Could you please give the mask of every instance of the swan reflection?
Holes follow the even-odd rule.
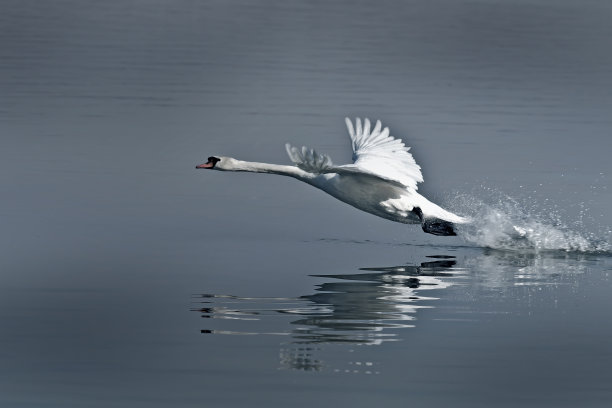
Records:
[[[196,309],[204,318],[211,319],[211,328],[204,329],[201,333],[214,334],[247,335],[260,334],[288,336],[292,344],[314,345],[324,343],[375,344],[399,339],[397,330],[414,327],[418,309],[433,307],[436,296],[425,296],[426,292],[435,289],[442,290],[454,284],[463,274],[461,269],[455,267],[455,261],[451,256],[415,265],[408,265],[388,267],[361,268],[359,273],[343,274],[311,275],[324,280],[315,288],[315,293],[295,298],[269,298],[208,294],[200,295],[201,306]]]
[[[196,296],[197,307],[193,309],[206,319],[206,327],[200,331],[206,334],[281,336],[279,359],[282,367],[308,371],[331,370],[350,373],[378,374],[377,362],[364,360],[368,352],[353,353],[358,345],[378,345],[407,338],[406,329],[417,326],[420,309],[435,307],[440,297],[445,296],[451,303],[446,302],[436,320],[475,321],[484,318],[482,308],[473,306],[482,300],[487,302],[485,313],[525,313],[534,303],[535,296],[542,302],[549,302],[554,306],[558,295],[557,289],[564,285],[579,285],[581,276],[593,266],[602,267],[602,263],[609,264],[611,258],[569,253],[526,253],[490,250],[484,250],[458,258],[448,256],[429,256],[429,261],[414,265],[362,268],[354,274],[327,274],[311,275],[313,279],[320,279],[311,294],[286,298],[242,297],[218,294],[204,294]]]

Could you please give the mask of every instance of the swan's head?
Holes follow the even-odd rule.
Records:
[[[196,166],[196,169],[205,169],[224,170],[228,171],[236,170],[236,166],[235,164],[236,160],[228,157],[218,157],[212,156],[207,159],[207,162]]]

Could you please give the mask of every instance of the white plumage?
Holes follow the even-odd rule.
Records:
[[[244,171],[285,175],[293,177],[319,188],[338,199],[366,212],[397,222],[408,223],[421,223],[424,231],[437,235],[455,235],[454,224],[468,222],[465,218],[456,215],[431,202],[417,192],[417,183],[424,181],[420,168],[402,141],[391,136],[387,127],[383,128],[378,120],[372,130],[370,120],[365,119],[363,123],[357,118],[354,125],[347,117],[346,124],[351,139],[353,151],[353,163],[335,166],[329,156],[306,147],[300,149],[287,144],[285,149],[295,166],[286,166],[266,163],[246,162],[227,157],[209,157],[208,162],[195,167],[229,171]]]
[[[417,189],[417,184],[423,180],[420,167],[409,152],[410,147],[406,147],[402,141],[390,136],[387,126],[381,131],[382,124],[378,119],[374,128],[370,133],[370,121],[366,118],[362,128],[360,119],[356,118],[356,130],[349,118],[344,118],[352,141],[353,153],[353,164],[342,166],[365,170],[384,178],[399,182],[408,188]]]

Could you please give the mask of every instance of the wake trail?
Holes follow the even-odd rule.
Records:
[[[582,220],[570,223],[563,219],[562,212],[553,206],[547,205],[551,208],[536,208],[538,203],[527,203],[498,192],[493,192],[492,196],[485,199],[460,194],[453,198],[453,210],[470,218],[470,223],[463,225],[457,225],[456,231],[459,237],[465,241],[477,246],[502,250],[519,251],[556,251],[606,254],[612,255],[612,246],[610,242],[611,230],[600,226],[598,231],[589,230]]]

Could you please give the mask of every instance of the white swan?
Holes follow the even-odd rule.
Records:
[[[424,181],[420,169],[402,141],[391,136],[387,127],[383,129],[379,120],[371,130],[370,120],[365,119],[363,125],[358,117],[354,128],[350,118],[345,118],[352,143],[353,153],[353,164],[334,166],[329,156],[320,154],[306,147],[299,149],[288,144],[285,149],[296,166],[241,161],[230,157],[210,156],[207,163],[196,166],[197,169],[210,169],[226,171],[239,171],[277,174],[293,177],[309,184],[358,209],[392,221],[411,224],[421,223],[423,231],[436,235],[455,235],[454,224],[466,223],[467,219],[445,210],[428,200],[417,192],[417,183]]]

